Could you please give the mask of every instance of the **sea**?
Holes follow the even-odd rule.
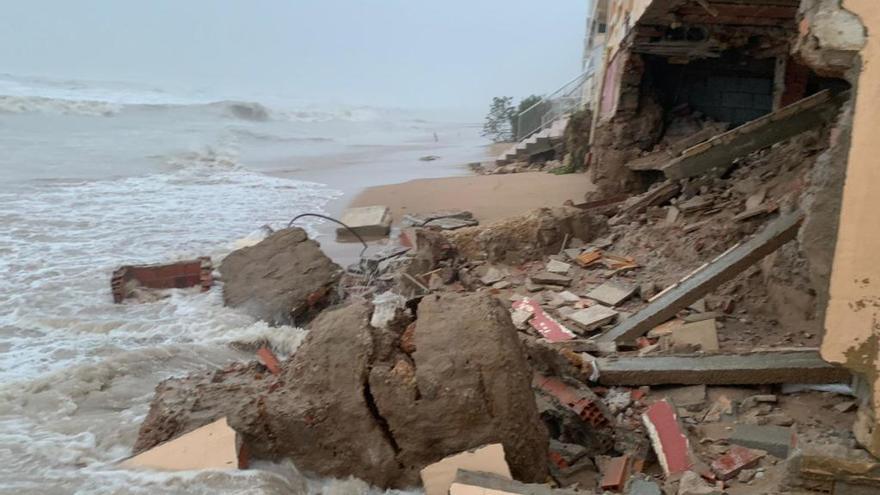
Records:
[[[299,213],[334,211],[356,188],[392,181],[465,172],[460,164],[480,159],[486,150],[477,125],[444,112],[307,101],[281,94],[231,95],[190,88],[172,88],[112,81],[92,81],[0,74],[0,494],[200,494],[383,493],[356,479],[322,479],[304,476],[290,463],[258,463],[249,471],[150,472],[121,469],[116,463],[128,456],[157,384],[165,378],[221,367],[233,361],[252,359],[242,345],[267,339],[281,355],[293,353],[306,334],[304,328],[273,328],[222,305],[221,291],[174,290],[154,301],[113,304],[109,276],[118,265],[159,263],[207,255],[218,265],[241,239],[257,236],[264,224],[278,229]],[[314,237],[328,242],[325,225],[309,217],[298,223]]]

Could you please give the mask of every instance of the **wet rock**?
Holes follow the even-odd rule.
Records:
[[[339,280],[342,270],[322,252],[318,243],[309,239],[305,231],[299,228],[290,228],[277,231],[255,245],[234,251],[223,260],[220,270],[224,284],[223,293],[225,305],[238,308],[255,317],[264,320],[273,325],[300,324],[315,314],[328,298],[332,288]]]

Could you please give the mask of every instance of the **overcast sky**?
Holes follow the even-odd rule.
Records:
[[[104,79],[216,89],[232,94],[280,93],[319,101],[411,107],[485,108],[493,95],[523,96],[552,90],[579,73],[587,0],[140,0],[7,0],[0,18],[0,72],[73,78]]]

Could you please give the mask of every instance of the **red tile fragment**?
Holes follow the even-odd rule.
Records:
[[[603,475],[600,486],[604,490],[617,491],[621,491],[625,484],[629,476],[629,456],[625,455],[613,458],[608,462],[603,470]]]
[[[666,476],[685,472],[690,469],[692,463],[689,442],[687,437],[681,428],[674,408],[667,400],[661,400],[650,406],[641,417],[648,431],[655,452]]]
[[[569,340],[576,338],[575,334],[560,324],[553,318],[548,315],[538,303],[533,300],[526,298],[522,300],[514,302],[512,306],[514,310],[525,310],[531,312],[534,316],[529,320],[529,324],[543,337],[551,342],[557,342]]]
[[[280,374],[281,370],[280,363],[272,351],[267,347],[263,346],[256,352],[258,360],[262,364],[274,375]]]
[[[726,454],[715,460],[712,464],[712,469],[720,480],[728,480],[736,476],[741,470],[753,467],[764,455],[763,453],[739,446],[732,446]]]

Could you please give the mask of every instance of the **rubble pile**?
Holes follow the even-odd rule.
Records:
[[[417,483],[420,469],[451,454],[489,443],[503,443],[512,474],[522,481],[544,481],[547,465],[534,460],[547,458],[547,436],[539,420],[530,385],[532,377],[507,311],[487,295],[430,295],[420,302],[416,321],[403,314],[384,329],[370,326],[372,307],[365,303],[354,303],[322,312],[311,324],[308,337],[293,357],[281,362],[281,373],[276,376],[257,363],[167,380],[159,386],[135,447],[137,453],[225,416],[240,435],[253,459],[291,458],[300,469],[323,476],[355,476],[381,487],[407,487]]]

